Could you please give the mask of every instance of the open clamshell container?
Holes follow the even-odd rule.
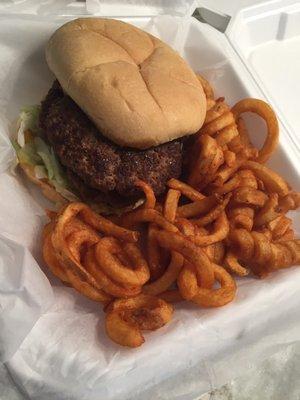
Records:
[[[230,380],[284,346],[300,338],[299,312],[300,304],[300,269],[296,267],[275,273],[262,281],[251,277],[238,280],[238,292],[235,301],[219,309],[199,309],[190,304],[178,304],[172,322],[158,331],[146,334],[146,343],[140,348],[132,350],[121,348],[108,340],[105,334],[101,306],[86,299],[72,289],[63,286],[48,273],[40,258],[40,229],[46,218],[35,189],[10,169],[15,156],[9,141],[9,122],[15,119],[21,106],[38,103],[44,97],[53,80],[44,59],[44,47],[51,34],[62,24],[79,16],[107,15],[123,19],[158,36],[177,49],[196,71],[206,76],[215,88],[217,96],[225,96],[228,103],[232,105],[241,98],[250,97],[264,98],[272,104],[280,120],[280,144],[270,163],[296,189],[300,190],[300,147],[298,101],[300,89],[299,71],[300,37],[300,5],[287,1],[274,1],[243,10],[233,17],[224,33],[213,27],[192,17],[193,7],[189,2],[175,1],[171,8],[168,2],[137,2],[124,6],[124,2],[103,2],[91,0],[83,3],[23,1],[7,2],[0,6],[0,210],[0,355],[15,383],[25,395],[32,399],[85,399],[89,400],[150,399],[195,399],[205,392]],[[255,116],[247,120],[254,144],[261,145],[265,126]],[[293,213],[295,231],[300,231],[299,214]],[[218,28],[222,25],[222,16],[214,15]]]

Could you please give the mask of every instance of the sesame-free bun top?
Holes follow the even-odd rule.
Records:
[[[57,30],[49,40],[46,50],[47,63],[65,91],[93,121],[103,135],[119,145],[141,149],[149,148],[196,132],[202,126],[206,111],[206,99],[201,85],[192,70],[182,58],[166,44],[153,36],[129,24],[117,20],[98,18],[83,18],[69,22]]]

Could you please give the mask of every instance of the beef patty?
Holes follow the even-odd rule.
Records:
[[[42,104],[40,119],[40,126],[47,141],[51,144],[61,163],[71,171],[73,179],[78,179],[82,184],[105,194],[115,194],[127,197],[137,195],[139,191],[134,187],[134,182],[138,177],[151,185],[156,195],[160,194],[165,190],[166,182],[172,177],[176,178],[180,176],[182,165],[182,140],[177,140],[144,150],[121,147],[113,143],[103,136],[87,116],[69,96],[65,95],[57,81],[55,81]]]

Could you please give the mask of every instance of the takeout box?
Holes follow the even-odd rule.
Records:
[[[50,1],[42,5],[37,1],[12,2],[0,7],[0,278],[0,355],[15,382],[28,397],[34,399],[106,399],[193,399],[205,392],[228,381],[284,346],[300,338],[299,308],[300,304],[300,271],[298,267],[276,273],[261,281],[252,277],[240,279],[237,296],[234,302],[219,309],[200,309],[188,304],[179,304],[171,323],[159,331],[147,334],[146,343],[140,348],[132,350],[121,348],[108,340],[103,329],[103,314],[100,306],[61,284],[48,273],[41,260],[39,247],[41,227],[46,220],[43,208],[45,204],[35,189],[12,170],[15,156],[8,137],[14,134],[8,129],[22,106],[38,103],[47,92],[53,79],[44,59],[44,47],[51,33],[65,22],[83,14],[119,17],[160,37],[178,50],[195,71],[202,73],[215,87],[217,96],[225,96],[228,103],[232,105],[241,98],[250,97],[264,98],[272,104],[280,120],[280,146],[269,164],[283,175],[294,188],[300,190],[300,138],[299,134],[300,120],[296,105],[299,91],[300,11],[299,4],[286,0],[271,2],[240,11],[230,22],[224,33],[192,17],[192,2],[175,1],[170,8],[170,2],[153,2],[137,1],[130,6],[120,2],[89,1],[71,3]],[[263,124],[255,118],[249,118],[254,143],[260,145],[263,135]],[[293,213],[295,229],[300,234],[299,213]]]

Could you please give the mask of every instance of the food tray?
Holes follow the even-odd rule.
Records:
[[[286,344],[299,339],[299,324],[296,318],[300,304],[299,286],[300,271],[297,267],[275,274],[264,280],[244,278],[240,281],[236,301],[220,309],[199,309],[191,305],[178,305],[172,323],[159,331],[149,334],[142,348],[133,350],[121,349],[106,338],[103,331],[103,315],[98,305],[84,298],[71,289],[62,286],[48,274],[41,261],[38,246],[39,231],[45,218],[41,202],[33,188],[6,169],[14,155],[6,137],[8,122],[16,117],[21,106],[39,102],[50,86],[53,79],[46,65],[44,54],[45,43],[56,28],[75,16],[0,15],[0,82],[1,86],[0,103],[1,119],[0,188],[0,259],[12,270],[23,268],[19,279],[11,279],[11,283],[0,286],[0,300],[5,305],[0,321],[5,328],[0,334],[0,352],[13,379],[30,399],[108,399],[192,399],[214,387],[224,384],[250,366],[257,363]],[[265,85],[261,85],[252,65],[248,65],[247,52],[238,54],[234,35],[239,26],[238,19],[229,26],[228,37],[210,26],[187,16],[183,18],[163,16],[154,20],[149,17],[129,17],[125,20],[157,35],[177,48],[195,71],[203,73],[215,87],[217,95],[224,96],[230,105],[245,97],[265,98],[268,94]],[[272,97],[273,103],[281,118],[281,135],[279,148],[270,164],[299,191],[299,153],[295,145],[293,131],[289,129],[292,121],[286,120],[276,99]],[[256,130],[258,138],[264,127],[255,119],[249,119],[250,131]],[[25,248],[29,249],[52,284],[53,290]],[[257,34],[256,26],[249,24],[248,36]],[[300,229],[299,216],[295,215],[298,234]],[[22,314],[26,317],[19,328]]]

